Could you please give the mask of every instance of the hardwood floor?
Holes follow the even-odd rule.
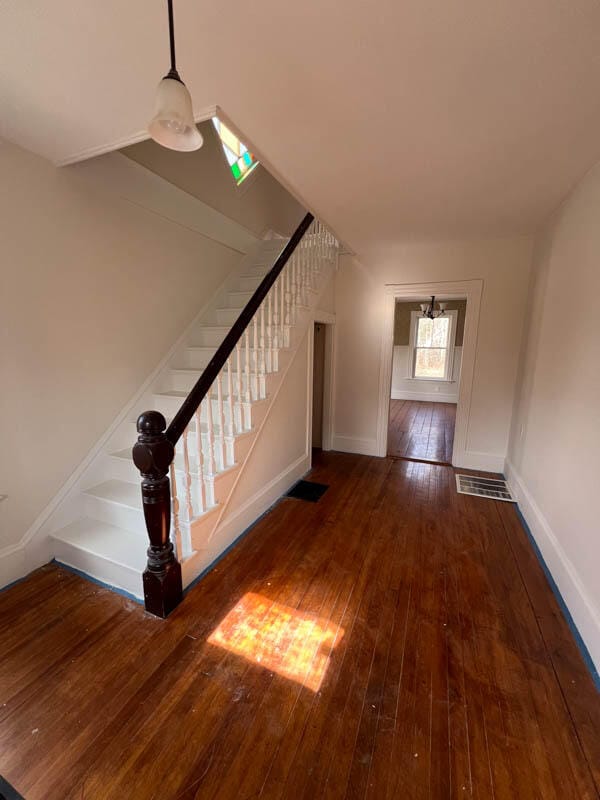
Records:
[[[451,464],[456,410],[456,404],[419,401],[399,400],[391,399],[388,432],[388,456]]]
[[[584,800],[597,797],[600,783],[600,699],[512,505],[456,494],[452,468],[406,461],[321,453],[311,478],[331,486],[318,504],[283,499],[190,593],[168,621],[151,618],[137,605],[52,564],[0,595],[0,772],[29,800],[150,800],[366,798],[370,800],[472,798],[483,800]]]

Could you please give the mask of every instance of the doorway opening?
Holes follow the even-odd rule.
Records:
[[[462,354],[466,308],[466,298],[447,298],[443,296],[433,298],[395,299],[394,330],[389,416],[388,421],[387,455],[391,457],[451,465]]]
[[[386,286],[382,306],[382,337],[377,428],[377,455],[426,461],[468,467],[472,462],[472,454],[468,447],[472,392],[483,282],[479,278],[464,281],[415,284],[390,284]],[[431,303],[435,295],[434,314],[425,314]],[[446,317],[445,322],[430,321]],[[411,304],[404,308],[399,304]],[[426,317],[423,324],[417,322]]]

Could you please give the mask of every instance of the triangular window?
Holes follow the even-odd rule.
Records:
[[[212,121],[219,137],[226,157],[232,173],[238,186],[246,179],[259,163],[255,156],[247,148],[230,129],[225,126],[217,117],[213,117]]]

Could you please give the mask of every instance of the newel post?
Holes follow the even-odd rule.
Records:
[[[143,575],[145,608],[149,612],[164,619],[182,600],[182,582],[181,567],[175,556],[174,550],[169,536],[171,511],[169,468],[174,456],[174,448],[165,435],[166,423],[164,416],[158,411],[148,411],[141,414],[137,421],[138,440],[133,449],[133,461],[142,474],[141,488],[144,514],[150,545],[147,551],[148,558],[147,567]]]

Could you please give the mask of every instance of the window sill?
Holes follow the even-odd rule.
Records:
[[[416,381],[424,381],[440,383],[456,383],[456,381],[451,379],[436,378],[428,377],[418,377],[408,376],[403,380]]]

